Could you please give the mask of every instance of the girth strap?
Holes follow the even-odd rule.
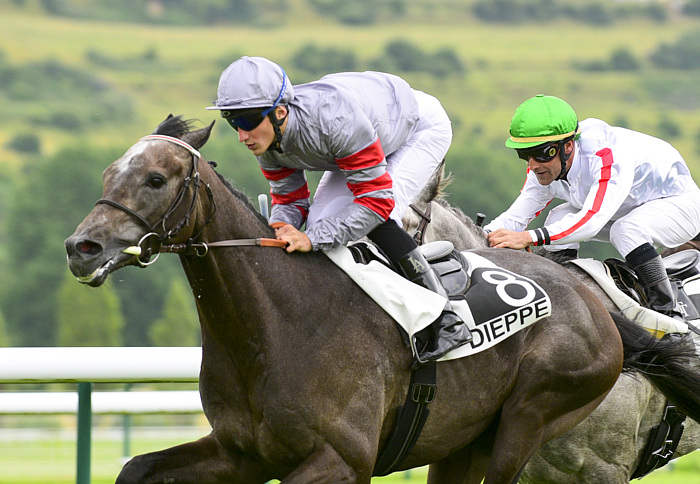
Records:
[[[427,406],[434,401],[436,390],[436,363],[432,363],[419,367],[412,372],[409,390],[404,406],[399,408],[399,414],[389,439],[377,460],[373,473],[374,477],[387,475],[396,470],[405,457],[410,453],[418,438],[429,413]]]
[[[675,406],[667,403],[662,420],[659,424],[652,429],[650,433],[649,441],[639,465],[630,479],[638,479],[665,465],[672,459],[683,433],[686,416],[677,410]]]

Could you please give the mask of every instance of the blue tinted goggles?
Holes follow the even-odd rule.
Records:
[[[245,131],[251,131],[259,126],[273,107],[269,107],[262,110],[258,109],[241,111],[221,111],[221,115],[228,123],[231,127],[237,131],[239,128]]]

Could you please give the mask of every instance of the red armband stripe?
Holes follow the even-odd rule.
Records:
[[[374,166],[384,161],[385,156],[379,138],[374,143],[363,149],[347,157],[336,159],[336,162],[339,168],[343,170],[357,170]]]
[[[272,190],[270,192],[273,204],[277,204],[286,205],[290,204],[299,200],[308,199],[310,196],[310,191],[306,182],[303,186],[298,189],[286,194],[281,194],[273,193]]]
[[[362,205],[368,208],[379,215],[385,222],[389,217],[395,205],[395,201],[391,198],[361,197],[363,198],[356,198],[353,202]]]
[[[263,174],[267,180],[278,181],[287,177],[294,173],[297,169],[289,168],[283,168],[276,170],[267,170],[261,167]]]
[[[304,221],[305,220],[306,220],[308,216],[308,210],[307,210],[303,207],[297,205],[295,206],[301,213]]]
[[[358,197],[363,194],[379,190],[390,189],[392,188],[393,182],[389,173],[385,172],[384,174],[372,180],[358,183],[347,183],[348,188],[350,189],[354,196]]]

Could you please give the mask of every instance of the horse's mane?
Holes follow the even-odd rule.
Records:
[[[445,208],[449,210],[465,225],[472,230],[477,231],[483,236],[483,229],[475,224],[472,218],[467,215],[460,209],[451,205],[444,196],[440,196],[442,197],[432,200]]]
[[[447,199],[447,194],[445,190],[453,181],[453,177],[451,173],[444,175],[444,171],[442,176],[440,177],[439,182],[431,191],[429,200],[437,203],[449,211],[465,225],[471,230],[478,233],[479,235],[484,236],[483,229],[475,224],[471,217],[467,215],[459,208],[451,205]]]
[[[263,223],[267,226],[269,225],[269,221],[258,212],[255,208],[248,197],[241,191],[234,188],[229,180],[217,171],[215,170],[216,162],[209,162],[214,172],[222,183],[230,192],[236,198]]]
[[[194,119],[184,120],[180,114],[176,116],[169,114],[167,118],[159,124],[152,134],[157,134],[182,139],[182,137],[194,130],[194,125],[198,120]],[[254,207],[246,195],[240,191],[234,188],[230,181],[222,175],[215,169],[216,165],[215,161],[208,161],[209,164],[219,179],[231,194],[241,201],[245,207],[255,214],[259,219],[262,222],[267,226],[269,223]]]

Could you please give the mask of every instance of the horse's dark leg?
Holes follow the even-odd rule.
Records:
[[[580,395],[572,394],[545,392],[535,395],[531,394],[514,402],[508,402],[503,408],[499,426],[484,484],[496,484],[509,483],[516,484],[528,461],[537,450],[548,441],[570,429],[585,418],[597,407],[607,394],[602,386],[597,397],[585,404],[581,401],[577,401],[577,397],[594,391],[594,388],[573,390],[574,384],[571,391],[575,392],[580,391]],[[551,409],[546,413],[542,414],[542,409]]]
[[[574,327],[568,334],[560,334],[555,331],[536,334],[531,344],[532,350],[521,360],[515,387],[503,406],[492,454],[486,474],[484,484],[516,483],[525,466],[534,453],[549,440],[568,431],[587,417],[602,401],[615,384],[622,367],[622,346],[617,329],[601,305],[589,305],[591,319],[597,322],[596,332],[586,332]],[[567,338],[567,344],[562,344],[562,338]]]
[[[211,434],[199,440],[160,451],[136,456],[125,465],[117,479],[115,484],[146,484],[167,483],[171,484],[238,483],[264,483],[270,479],[258,464],[241,456],[237,458],[225,452]]]
[[[315,451],[306,459],[291,473],[281,480],[281,484],[300,484],[312,482],[318,484],[348,483],[369,484],[371,479],[372,463],[368,461],[362,471],[357,471],[350,465],[343,458],[331,445],[327,444],[322,446]]]
[[[431,464],[428,476],[428,484],[480,484],[482,481],[489,463],[489,455],[487,451],[490,450],[490,445],[482,446],[479,441],[475,441],[466,449],[451,455],[447,458],[439,462]]]

